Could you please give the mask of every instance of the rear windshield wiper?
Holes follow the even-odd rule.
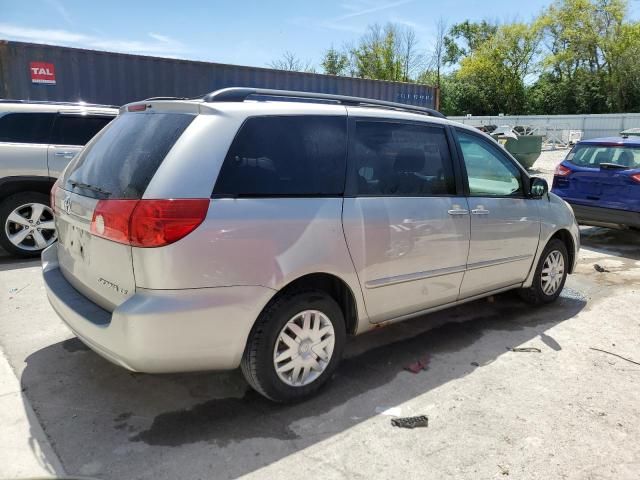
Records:
[[[108,191],[96,186],[89,184],[81,182],[73,181],[69,180],[69,182],[74,188],[77,187],[97,192],[107,196],[111,195],[111,192]]]
[[[630,167],[618,164],[604,162],[606,163],[600,163],[599,166],[602,169],[610,169],[614,170],[615,169],[619,169],[623,170],[625,169],[629,169]]]

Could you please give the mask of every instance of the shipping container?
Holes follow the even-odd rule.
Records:
[[[146,56],[0,40],[0,98],[46,101],[76,101],[112,105],[120,105],[145,98],[162,96],[177,97],[194,97],[219,89],[233,86],[293,90],[355,96],[390,101],[432,108],[438,108],[438,93],[436,88],[420,84],[374,80],[310,73]]]

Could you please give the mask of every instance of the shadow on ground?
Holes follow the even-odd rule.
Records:
[[[296,405],[275,405],[249,390],[239,372],[163,375],[134,374],[112,365],[89,350],[78,339],[71,339],[39,350],[29,356],[22,377],[22,384],[56,450],[69,474],[95,475],[101,478],[157,477],[159,473],[190,478],[208,472],[218,478],[233,478],[250,472],[343,432],[376,415],[376,407],[398,405],[454,379],[468,375],[504,354],[513,355],[507,348],[520,345],[538,336],[553,350],[562,348],[545,331],[577,314],[585,305],[585,300],[578,294],[567,289],[554,305],[533,309],[522,303],[512,294],[499,295],[494,302],[483,300],[378,330],[354,339],[349,343],[345,358],[332,381],[317,397]],[[416,375],[403,371],[403,366],[427,355],[431,358],[428,370]]]
[[[12,256],[7,252],[0,247],[0,272],[5,271],[23,268],[37,266],[40,262],[40,257],[32,258],[23,258]]]
[[[613,255],[635,260],[640,260],[640,230],[636,230],[626,229],[622,230],[597,227],[581,227],[580,231],[582,247],[601,253]]]

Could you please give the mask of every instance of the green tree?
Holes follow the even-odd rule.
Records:
[[[633,81],[636,74],[637,56],[635,63],[630,55],[637,47],[640,38],[634,24],[627,22],[627,2],[623,0],[556,0],[538,20],[543,29],[547,53],[544,60],[545,71],[549,73],[543,80],[565,94],[559,98],[561,111],[568,113],[601,113],[613,111],[627,111],[637,100],[637,83]]]
[[[342,76],[349,74],[350,61],[348,53],[343,52],[336,50],[333,46],[324,53],[321,63],[321,65],[325,74]]]
[[[367,33],[361,38],[357,46],[352,50],[357,76],[364,78],[398,81],[402,79],[402,65],[397,53],[397,43],[398,33],[396,28],[391,24],[387,24],[384,28],[377,25],[369,26]]]
[[[388,23],[383,27],[377,24],[369,26],[366,33],[360,39],[356,46],[351,49],[350,53],[353,59],[355,75],[362,78],[410,82],[424,66],[424,54],[419,50],[417,37],[414,30],[408,27],[404,28],[392,23]]]
[[[460,68],[456,76],[466,84],[475,84],[477,89],[484,93],[480,96],[483,100],[482,113],[505,113],[509,114],[520,113],[526,108],[526,83],[537,70],[540,39],[539,29],[535,26],[519,23],[499,26],[493,35],[460,60]]]
[[[448,64],[456,64],[464,57],[471,55],[494,36],[499,27],[486,21],[476,22],[471,22],[467,20],[458,24],[454,24],[444,38],[444,62]]]

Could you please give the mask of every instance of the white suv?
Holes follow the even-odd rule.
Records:
[[[99,131],[117,115],[117,108],[80,104],[71,104],[0,100],[0,246],[12,254],[22,256],[36,256],[56,239],[52,212],[49,206],[49,192],[55,180],[74,155]]]
[[[130,370],[153,373],[238,368],[255,389],[275,401],[297,400],[315,392],[336,369],[348,334],[360,334],[377,327],[510,289],[517,289],[533,304],[555,301],[576,261],[580,235],[572,212],[565,202],[547,191],[546,181],[530,177],[496,141],[476,130],[447,120],[432,110],[348,97],[235,88],[215,92],[197,100],[147,100],[123,107],[118,118],[97,135],[67,168],[52,192],[60,240],[43,252],[43,275],[50,303],[75,334],[100,355]]]

